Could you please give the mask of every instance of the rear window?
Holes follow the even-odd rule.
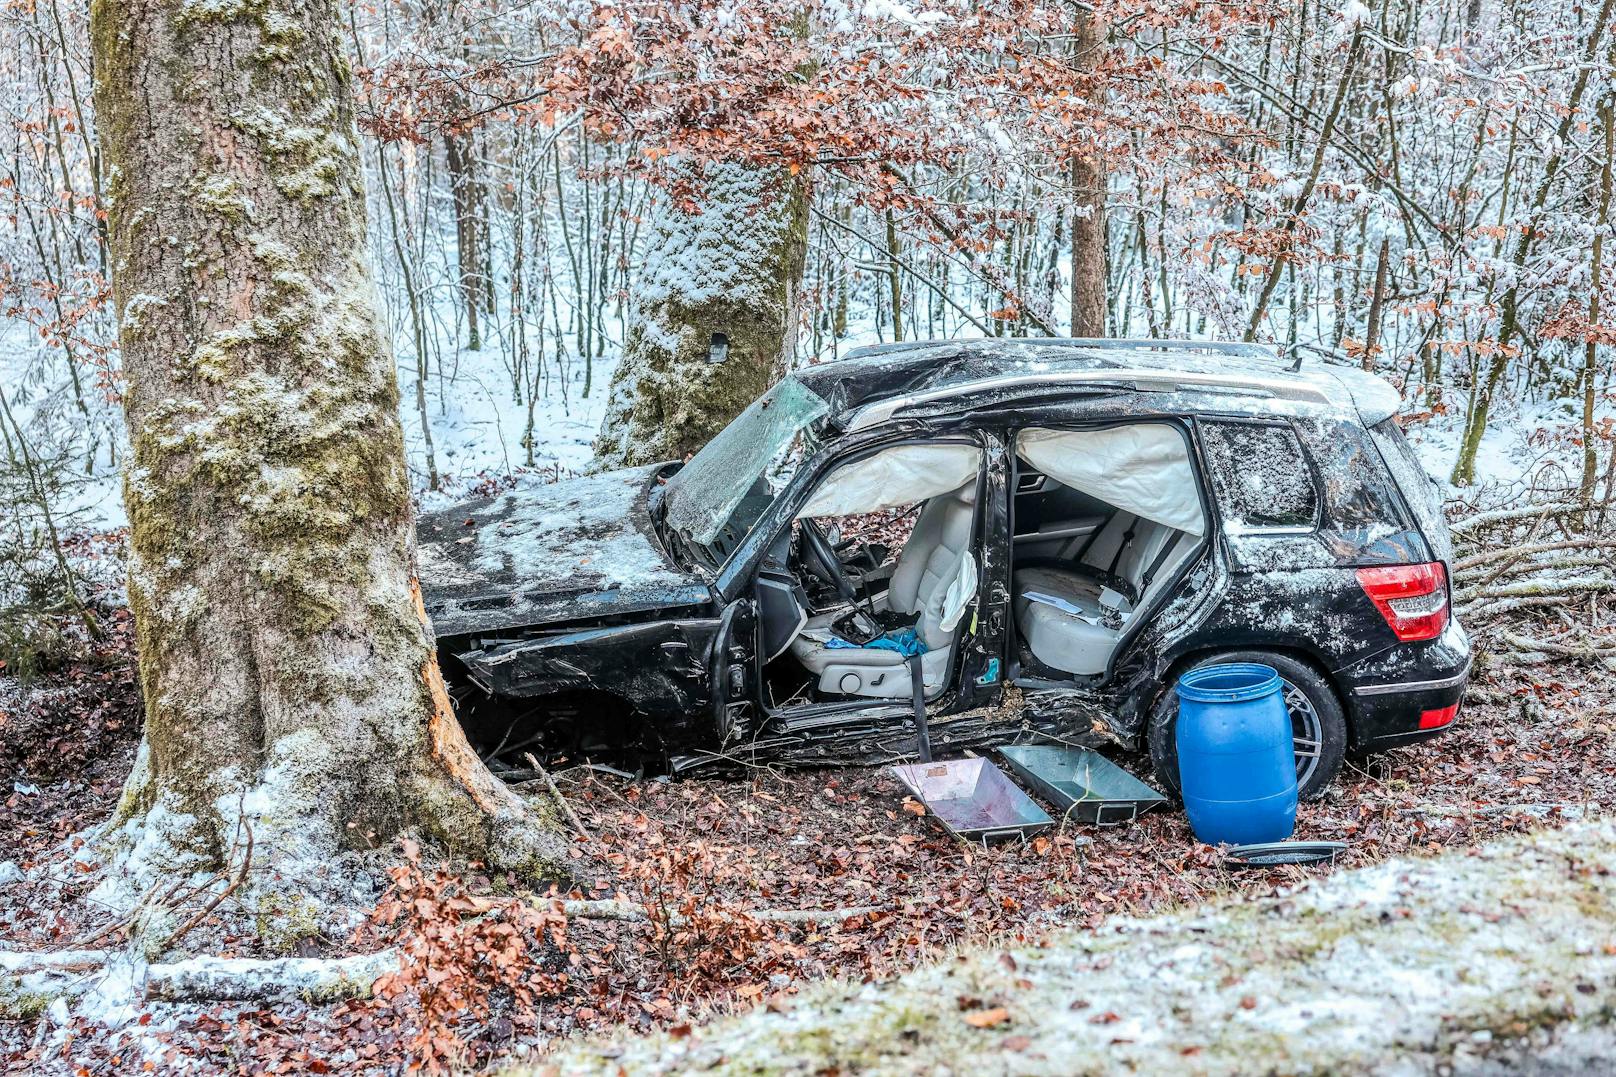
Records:
[[[1320,498],[1297,435],[1287,424],[1206,422],[1201,425],[1203,446],[1207,455],[1211,481],[1229,531],[1274,528],[1312,528],[1318,519]]]
[[[1361,424],[1334,419],[1298,418],[1295,424],[1318,470],[1324,496],[1323,515],[1319,535],[1341,564],[1401,563],[1429,560],[1428,545],[1417,530],[1369,432]]]

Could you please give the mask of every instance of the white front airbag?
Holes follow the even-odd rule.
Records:
[[[955,491],[976,479],[981,467],[981,450],[973,445],[958,443],[907,443],[884,449],[870,456],[837,467],[818,486],[797,516],[809,518],[836,517],[866,513],[914,503]]]

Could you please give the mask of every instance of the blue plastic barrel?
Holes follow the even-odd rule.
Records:
[[[1272,667],[1253,663],[1235,663],[1194,668],[1181,676],[1177,684],[1179,708],[1175,732],[1181,790],[1186,812],[1197,839],[1207,843],[1251,844],[1287,840],[1293,832],[1298,798],[1292,727],[1284,701],[1281,679]]]

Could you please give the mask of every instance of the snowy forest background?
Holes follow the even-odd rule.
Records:
[[[1611,433],[1607,268],[1616,59],[1609,0],[1400,0],[1279,3],[1131,0],[1088,6],[1010,1],[619,2],[342,3],[361,117],[372,252],[397,361],[412,474],[428,503],[489,490],[524,472],[547,477],[588,466],[617,362],[650,290],[736,287],[728,266],[757,255],[734,236],[735,217],[779,212],[794,190],[807,200],[806,251],[795,311],[797,362],[827,361],[855,345],[897,339],[1071,332],[1073,276],[1097,271],[1080,247],[1085,228],[1103,220],[1105,335],[1274,340],[1310,360],[1364,364],[1399,386],[1429,470],[1464,484],[1522,482],[1608,498]],[[0,205],[0,611],[10,633],[18,611],[60,604],[73,575],[58,552],[81,534],[120,528],[121,381],[104,232],[108,177],[97,150],[86,4],[15,0],[0,8]],[[778,181],[749,208],[714,204],[735,186],[711,182],[712,168],[746,169]],[[319,183],[319,154],[288,129],[284,142]],[[1464,465],[1467,422],[1477,460]]]

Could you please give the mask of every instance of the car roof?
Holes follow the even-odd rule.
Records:
[[[1140,391],[1216,394],[1218,411],[1265,415],[1300,412],[1358,417],[1365,423],[1377,423],[1396,412],[1401,397],[1386,381],[1355,367],[1314,361],[1287,362],[1272,347],[1258,344],[1173,340],[1044,338],[988,339],[899,342],[855,349],[842,358],[801,368],[791,375],[827,401],[837,424],[849,430],[864,429],[914,407],[988,393],[1020,394],[1053,387],[1117,386]]]

